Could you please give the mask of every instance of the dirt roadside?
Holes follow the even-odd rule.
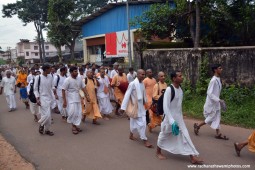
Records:
[[[0,133],[0,169],[3,170],[35,170],[34,166],[21,157],[19,153],[15,150],[15,148],[6,141]]]

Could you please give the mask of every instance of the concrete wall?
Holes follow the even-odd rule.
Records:
[[[210,64],[217,63],[222,64],[223,68],[223,72],[222,79],[223,83],[228,84],[238,84],[248,86],[254,86],[255,82],[255,47],[254,46],[250,47],[230,47],[208,48],[200,48],[195,50],[191,48],[179,49],[165,49],[147,50],[143,52],[142,61],[144,69],[152,68],[155,75],[160,71],[163,71],[169,75],[173,69],[180,69],[186,77],[190,80],[193,85],[195,84],[199,77],[199,71],[201,59],[207,56],[209,61],[208,70],[208,76],[212,76],[210,66]],[[136,52],[135,58],[139,58],[139,54]]]

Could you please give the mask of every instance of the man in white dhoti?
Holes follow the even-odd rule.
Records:
[[[9,107],[9,112],[14,111],[16,108],[16,102],[15,98],[16,88],[15,82],[17,81],[15,79],[12,75],[11,77],[12,72],[8,70],[6,73],[6,77],[3,77],[1,84],[0,94],[2,94],[3,89],[6,97],[6,100]]]
[[[109,116],[112,112],[114,108],[113,107],[110,101],[109,90],[110,86],[110,82],[107,76],[105,76],[105,71],[104,69],[100,69],[100,75],[98,79],[99,85],[99,87],[97,89],[97,95],[99,106],[100,112],[103,116],[104,119],[109,120],[110,116]]]
[[[146,111],[144,105],[147,101],[145,89],[143,82],[143,80],[145,77],[145,71],[141,69],[140,69],[136,72],[138,73],[137,77],[134,81],[130,83],[124,97],[121,107],[121,112],[124,112],[127,108],[128,103],[132,96],[132,99],[137,98],[138,104],[138,113],[137,118],[130,118],[130,134],[129,138],[132,140],[136,140],[135,136],[134,138],[134,133],[137,132],[139,133],[140,137],[143,141],[145,146],[149,148],[150,148],[154,147],[149,143],[145,133],[146,131]]]
[[[82,112],[80,94],[79,96],[79,91],[81,88],[89,102],[90,100],[90,99],[87,92],[85,88],[85,83],[81,80],[82,79],[76,76],[78,76],[78,72],[77,67],[72,66],[69,70],[70,72],[70,76],[67,78],[66,78],[62,87],[63,104],[63,108],[67,108],[68,118],[67,117],[67,122],[72,124],[72,133],[76,135],[77,134],[82,131],[81,129],[76,126],[79,126],[80,125],[82,117]],[[67,99],[68,97],[68,101]]]
[[[183,80],[182,75],[180,71],[175,71],[171,73],[172,87],[167,87],[167,88],[164,94],[163,104],[164,114],[164,118],[161,124],[161,131],[158,137],[157,146],[157,152],[156,154],[159,159],[167,159],[161,152],[161,148],[162,149],[174,154],[189,155],[191,160],[191,163],[196,164],[200,164],[204,161],[198,159],[196,156],[199,155],[191,140],[183,118],[182,112],[182,108],[183,92],[180,86]]]
[[[55,76],[53,82],[55,88],[54,89],[54,94],[57,102],[57,106],[59,111],[61,115],[63,120],[66,121],[67,117],[67,113],[65,109],[63,107],[63,100],[62,91],[62,87],[66,78],[67,78],[66,75],[67,69],[66,67],[62,67],[61,69],[60,67],[60,74]]]
[[[219,98],[221,93],[222,85],[220,78],[222,72],[222,68],[220,64],[215,64],[212,66],[212,70],[214,74],[214,75],[211,80],[208,87],[207,92],[207,96],[206,101],[204,107],[204,114],[205,120],[199,124],[197,123],[194,124],[194,132],[197,136],[199,132],[199,130],[203,125],[208,124],[209,124],[212,129],[216,129],[216,133],[215,138],[218,139],[228,140],[228,137],[225,136],[220,133],[221,110],[221,104],[225,103],[224,100],[222,100]]]
[[[44,133],[50,136],[52,136],[55,134],[49,130],[49,129],[51,125],[51,110],[53,106],[52,105],[54,100],[53,95],[54,97],[53,90],[53,78],[50,74],[51,68],[48,64],[42,66],[43,73],[42,74],[35,77],[34,88],[34,92],[36,99],[37,103],[39,106],[39,112],[41,115],[41,117],[38,122],[40,124],[39,129],[39,133],[44,134]]]
[[[35,77],[36,75],[40,75],[40,71],[36,71],[35,74],[35,75],[32,79],[28,84],[27,89],[27,93],[29,97],[29,104],[30,110],[32,114],[34,117],[34,121],[37,122],[38,122],[39,118],[38,120],[39,111],[39,107],[36,102],[36,98],[34,94],[34,87],[33,89],[34,85]]]

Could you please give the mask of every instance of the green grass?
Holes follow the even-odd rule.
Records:
[[[236,104],[227,100],[226,102],[227,106],[227,111],[222,113],[221,123],[231,125],[243,127],[248,128],[255,128],[255,101],[254,97],[251,96],[246,98],[238,104]],[[206,96],[194,95],[189,95],[192,96],[187,99],[184,98],[183,105],[183,112],[184,112],[186,116],[199,119],[204,120],[203,111],[203,107],[205,102]]]

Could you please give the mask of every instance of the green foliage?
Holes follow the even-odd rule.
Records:
[[[207,90],[207,86],[208,86],[210,80],[208,76],[208,67],[209,63],[207,54],[205,54],[205,55],[201,57],[199,72],[199,76],[198,80],[196,84],[196,93],[200,95],[205,95]]]
[[[2,65],[6,64],[6,61],[2,59],[0,59],[0,65]]]
[[[167,4],[154,4],[149,8],[151,9],[147,11],[140,17],[136,17],[134,21],[131,22],[131,25],[140,25],[142,30],[143,36],[147,39],[151,39],[153,35],[154,36],[157,36],[162,39],[167,38],[173,38],[173,36],[172,36],[176,29],[176,25],[177,19],[175,15],[172,14],[174,14],[174,10],[170,8],[171,7]]]

